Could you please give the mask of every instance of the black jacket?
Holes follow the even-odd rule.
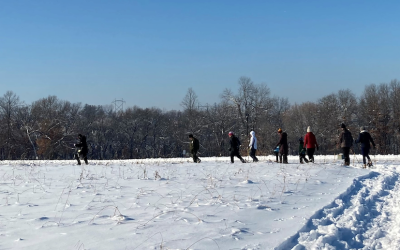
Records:
[[[80,143],[76,144],[75,145],[76,148],[80,148],[80,153],[86,155],[88,152],[88,146],[86,140],[86,136],[81,136],[83,137],[79,137],[80,141]]]
[[[361,147],[364,148],[370,148],[370,142],[375,148],[375,144],[370,134],[366,131],[362,131],[359,135],[357,141],[356,139],[355,143],[361,143]]]
[[[239,140],[236,136],[232,135],[234,136],[230,137],[230,146],[229,151],[239,151],[239,148],[241,144]]]
[[[340,136],[340,145],[342,148],[347,147],[352,147],[353,145],[353,138],[351,133],[348,129],[344,129]]]

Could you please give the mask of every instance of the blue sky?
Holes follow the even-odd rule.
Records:
[[[127,106],[154,107],[177,110],[188,88],[192,87],[197,94],[201,103],[220,102],[219,96],[225,88],[237,89],[237,82],[240,76],[250,77],[255,83],[264,83],[269,86],[273,95],[289,98],[292,103],[312,101],[339,90],[349,88],[360,96],[366,84],[387,82],[400,76],[400,21],[399,17],[400,1],[213,1],[209,0],[195,1],[104,1],[0,1],[0,95],[11,89],[27,104],[52,94],[63,100],[99,105],[110,104],[115,99],[124,99]]]

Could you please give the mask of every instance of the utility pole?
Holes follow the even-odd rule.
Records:
[[[248,137],[249,132],[248,129],[249,131],[249,126],[248,122],[249,118],[249,114],[247,112],[246,115],[246,134]]]

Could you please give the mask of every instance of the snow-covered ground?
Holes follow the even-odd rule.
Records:
[[[298,157],[289,157],[290,165],[273,163],[273,156],[259,157],[260,162],[243,164],[238,160],[232,165],[227,158],[203,158],[200,164],[191,163],[189,159],[162,159],[107,161],[89,161],[90,165],[77,166],[74,161],[0,161],[0,249],[224,249],[400,249],[400,220],[399,205],[400,199],[399,172],[400,156],[375,156],[373,169],[361,169],[360,156],[352,157],[352,165],[345,168],[335,156],[317,156],[315,164],[298,164]]]

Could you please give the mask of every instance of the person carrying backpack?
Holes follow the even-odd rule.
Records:
[[[231,163],[234,163],[234,158],[235,156],[239,158],[243,164],[245,161],[241,156],[239,151],[240,147],[241,144],[239,140],[234,134],[231,130],[228,134],[228,135],[230,139],[230,147],[229,149],[230,153]]]

